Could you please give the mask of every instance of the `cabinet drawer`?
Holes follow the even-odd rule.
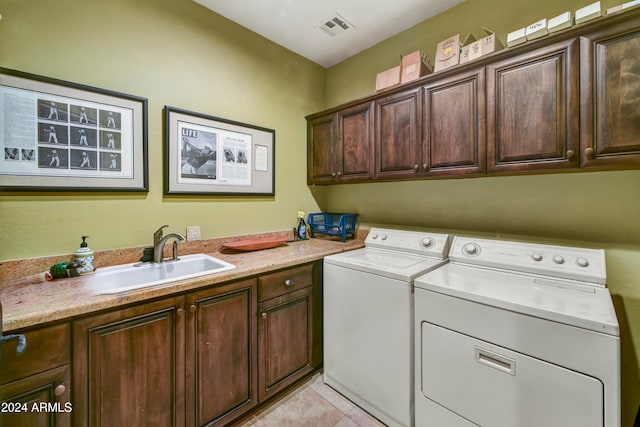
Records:
[[[263,301],[286,294],[293,291],[307,287],[312,286],[313,282],[312,270],[314,265],[309,264],[304,266],[289,269],[270,274],[264,275],[258,278],[258,301]]]
[[[0,376],[2,384],[59,366],[70,363],[70,327],[68,323],[54,326],[46,327],[24,332],[27,340],[25,352],[18,356],[16,350],[17,340],[12,340],[2,344],[2,361],[0,365]]]

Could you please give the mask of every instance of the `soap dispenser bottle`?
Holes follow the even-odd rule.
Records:
[[[82,242],[79,249],[75,251],[74,256],[74,262],[78,264],[77,272],[82,275],[87,274],[94,272],[94,251],[87,246],[86,239],[90,236],[82,236]]]

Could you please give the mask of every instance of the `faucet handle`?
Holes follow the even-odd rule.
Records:
[[[167,227],[169,227],[169,225],[163,225],[154,232],[154,242],[157,242],[162,239],[163,235],[163,229]]]

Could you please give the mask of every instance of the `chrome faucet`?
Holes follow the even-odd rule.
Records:
[[[173,250],[173,260],[177,260],[177,241],[184,241],[186,240],[185,236],[180,233],[171,233],[163,236],[163,229],[169,226],[168,225],[164,225],[154,232],[154,262],[159,263],[163,262],[163,252],[165,244],[171,239],[177,239],[174,243]]]

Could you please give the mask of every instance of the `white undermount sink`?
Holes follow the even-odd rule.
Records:
[[[209,274],[236,269],[234,265],[205,254],[182,255],[178,260],[167,260],[161,263],[138,263],[99,268],[88,279],[88,284],[99,294],[112,294],[161,284],[172,281],[187,279]]]

